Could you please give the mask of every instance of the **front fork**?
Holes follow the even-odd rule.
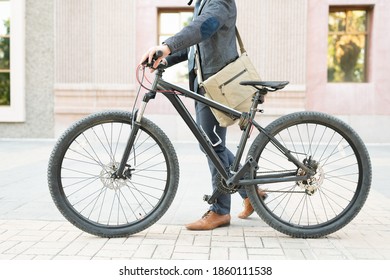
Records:
[[[141,126],[141,121],[143,117],[147,104],[148,103],[150,99],[154,99],[156,95],[156,92],[150,92],[146,93],[141,104],[140,109],[135,111],[134,115],[132,117],[132,129],[130,134],[119,166],[117,170],[113,175],[114,178],[125,178],[124,173],[125,167],[126,169],[126,164],[135,141],[136,137]]]

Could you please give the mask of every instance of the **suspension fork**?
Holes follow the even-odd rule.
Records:
[[[147,105],[150,100],[155,98],[157,85],[162,76],[163,69],[157,69],[156,77],[152,85],[152,89],[147,93],[144,96],[140,106],[140,109],[135,111],[134,115],[132,117],[132,129],[129,136],[124,152],[122,156],[120,164],[117,170],[113,175],[114,178],[124,178],[124,172],[128,158],[135,142],[136,137],[141,126],[141,122]]]
[[[120,164],[117,170],[113,176],[116,178],[124,178],[124,172],[128,158],[135,142],[136,137],[141,126],[141,122],[146,108],[147,104],[150,100],[155,98],[156,92],[150,92],[146,93],[141,104],[140,109],[135,111],[134,115],[132,117],[132,129],[129,136],[125,149],[122,156]]]

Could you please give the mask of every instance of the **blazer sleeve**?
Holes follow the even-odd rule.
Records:
[[[193,45],[197,44],[209,38],[223,26],[226,21],[230,20],[231,11],[235,6],[234,0],[215,0],[211,1],[208,1],[203,8],[200,15],[195,18],[189,25],[185,27],[175,35],[167,39],[164,43],[168,45],[172,54],[188,48]]]
[[[167,57],[166,58],[168,65],[168,67],[172,66],[176,64],[184,61],[188,59],[188,49],[184,49],[180,51],[172,54]]]

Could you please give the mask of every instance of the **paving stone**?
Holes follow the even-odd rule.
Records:
[[[158,245],[152,257],[152,259],[156,259],[169,260],[171,257],[175,248],[175,246],[173,245]]]
[[[30,255],[20,254],[21,255],[17,255],[12,258],[12,260],[32,260],[36,258],[38,256],[34,255]]]
[[[208,260],[209,258],[209,254],[195,253],[173,253],[171,259],[174,260]]]
[[[81,242],[73,242],[69,244],[66,246],[60,251],[59,255],[68,256],[78,256],[82,249],[87,246],[87,243]]]
[[[0,253],[2,253],[6,252],[12,248],[16,246],[21,242],[19,241],[12,240],[10,241],[5,241],[0,243]]]
[[[247,260],[248,258],[247,249],[245,248],[229,248],[229,259],[232,260]]]
[[[266,255],[273,256],[284,255],[284,251],[281,249],[276,249],[269,248],[271,249],[265,248],[258,249],[256,248],[248,248],[248,255]]]
[[[35,242],[26,241],[24,242],[20,242],[16,244],[17,245],[11,247],[7,250],[2,253],[6,254],[14,254],[18,255],[21,254],[31,247],[37,243]]]
[[[156,250],[157,245],[140,245],[137,250],[133,256],[136,259],[151,259],[153,255],[155,250]]]
[[[229,249],[225,247],[211,247],[210,252],[210,260],[228,260],[229,258]]]
[[[264,247],[263,243],[262,238],[258,237],[247,237],[249,236],[245,237],[245,243],[246,247],[255,248],[262,248]]]
[[[194,239],[193,245],[196,246],[210,246],[211,242],[211,236],[195,236]]]
[[[284,253],[287,259],[296,260],[305,260],[306,258],[304,254],[301,249],[283,249]]]
[[[276,237],[261,237],[262,242],[264,246],[264,248],[281,248],[281,245],[278,238]]]
[[[193,244],[196,237],[199,237],[195,235],[186,235],[181,234],[178,237],[177,241],[176,239],[176,245],[191,245]],[[207,237],[206,235],[205,237]]]
[[[210,250],[210,248],[209,246],[205,247],[197,246],[175,246],[174,252],[177,253],[203,253],[208,254]]]

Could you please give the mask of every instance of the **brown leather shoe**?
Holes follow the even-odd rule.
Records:
[[[254,209],[250,202],[249,198],[245,198],[243,202],[244,208],[242,212],[240,214],[239,212],[238,218],[245,219],[249,217],[254,211]],[[264,200],[266,199],[268,195],[267,196],[266,192],[260,189],[257,190],[259,196]]]
[[[195,222],[186,225],[187,230],[210,230],[214,229],[218,227],[225,226],[230,224],[230,218],[231,220],[230,214],[222,215],[216,213],[212,211],[209,211],[204,214],[202,218]]]

